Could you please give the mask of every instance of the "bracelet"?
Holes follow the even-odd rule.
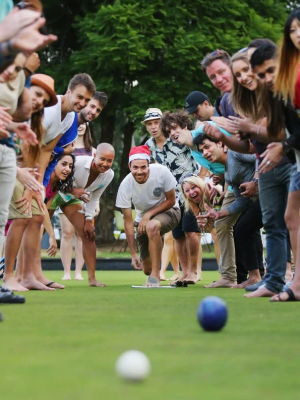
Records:
[[[12,42],[13,41],[10,40],[0,43],[0,50],[1,54],[5,57],[14,56],[20,52],[18,50],[14,50],[12,46]]]
[[[259,136],[261,128],[261,125],[259,125],[256,133],[258,138],[258,136]]]
[[[23,66],[23,70],[27,72],[29,75],[30,77],[33,73],[30,69],[25,66],[24,68]]]

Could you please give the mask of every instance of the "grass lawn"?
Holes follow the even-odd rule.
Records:
[[[10,400],[95,400],[100,399],[121,400],[178,400],[194,399],[215,400],[259,400],[300,399],[298,372],[300,364],[299,338],[300,334],[299,307],[298,303],[280,304],[271,303],[266,299],[242,299],[243,290],[223,289],[204,289],[201,285],[217,278],[217,272],[203,272],[204,281],[194,286],[169,290],[146,290],[132,289],[130,284],[141,284],[146,280],[141,272],[98,272],[98,277],[110,286],[106,288],[88,288],[86,282],[69,281],[65,291],[26,293],[26,305],[2,305],[1,310],[5,319],[0,325],[1,349],[1,399]],[[218,295],[226,301],[229,309],[229,321],[222,332],[212,333],[202,331],[196,320],[196,309],[199,301],[207,295]],[[115,362],[119,355],[129,349],[138,349],[146,353],[151,360],[152,373],[144,383],[132,384],[123,381],[115,375]],[[47,277],[60,282],[61,272],[47,272]]]

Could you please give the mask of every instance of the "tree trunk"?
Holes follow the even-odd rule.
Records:
[[[124,139],[123,143],[124,143],[123,151],[122,155],[120,173],[119,182],[118,187],[122,181],[129,172],[128,166],[128,162],[129,154],[131,148],[132,142],[132,138],[134,131],[134,124],[133,122],[129,120],[126,124],[124,128]]]

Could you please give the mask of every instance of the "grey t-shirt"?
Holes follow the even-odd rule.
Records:
[[[241,194],[239,187],[242,183],[249,182],[253,179],[255,172],[256,156],[253,154],[242,154],[228,149],[227,156],[227,160],[225,172],[225,180],[228,184],[232,186],[235,197],[235,201],[227,208],[230,214],[233,214],[244,211],[252,200],[249,198],[244,198]]]

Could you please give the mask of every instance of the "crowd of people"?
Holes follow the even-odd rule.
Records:
[[[204,56],[201,65],[212,85],[221,92],[214,104],[202,91],[194,91],[187,95],[184,109],[162,112],[158,103],[146,110],[142,123],[151,137],[145,143],[130,150],[128,164],[130,172],[122,182],[117,193],[116,206],[122,210],[126,235],[134,269],[143,269],[147,279],[143,287],[159,288],[170,260],[175,271],[170,285],[179,287],[200,282],[202,254],[201,234],[208,232],[212,234],[220,278],[204,287],[246,289],[245,297],[271,297],[271,301],[300,300],[300,247],[299,243],[300,154],[300,8],[293,10],[286,22],[280,48],[269,39],[256,39],[231,57],[225,50],[216,50]],[[71,279],[72,244],[74,233],[76,237],[76,264],[75,279],[82,280],[81,267],[86,263],[89,286],[106,286],[95,278],[96,252],[94,218],[100,211],[99,202],[101,196],[114,177],[112,167],[116,151],[110,143],[102,143],[93,148],[89,124],[99,117],[108,100],[106,93],[97,90],[92,78],[87,73],[79,73],[70,80],[65,95],[56,95],[53,77],[35,72],[40,64],[38,50],[58,39],[53,35],[41,34],[40,29],[45,23],[40,2],[35,0],[14,8],[6,15],[0,15],[0,175],[1,189],[0,228],[0,249],[5,255],[5,266],[0,301],[18,302],[22,296],[15,296],[13,291],[64,289],[63,285],[45,278],[41,263],[41,239],[44,231],[48,231],[50,244],[47,254],[56,255],[57,247],[51,218],[55,210],[59,210],[62,229],[61,256],[64,269],[64,280]],[[266,261],[264,255],[261,234],[262,227],[266,232]],[[294,277],[291,268],[292,255],[295,265]],[[132,206],[137,213],[134,221],[132,215]]]

